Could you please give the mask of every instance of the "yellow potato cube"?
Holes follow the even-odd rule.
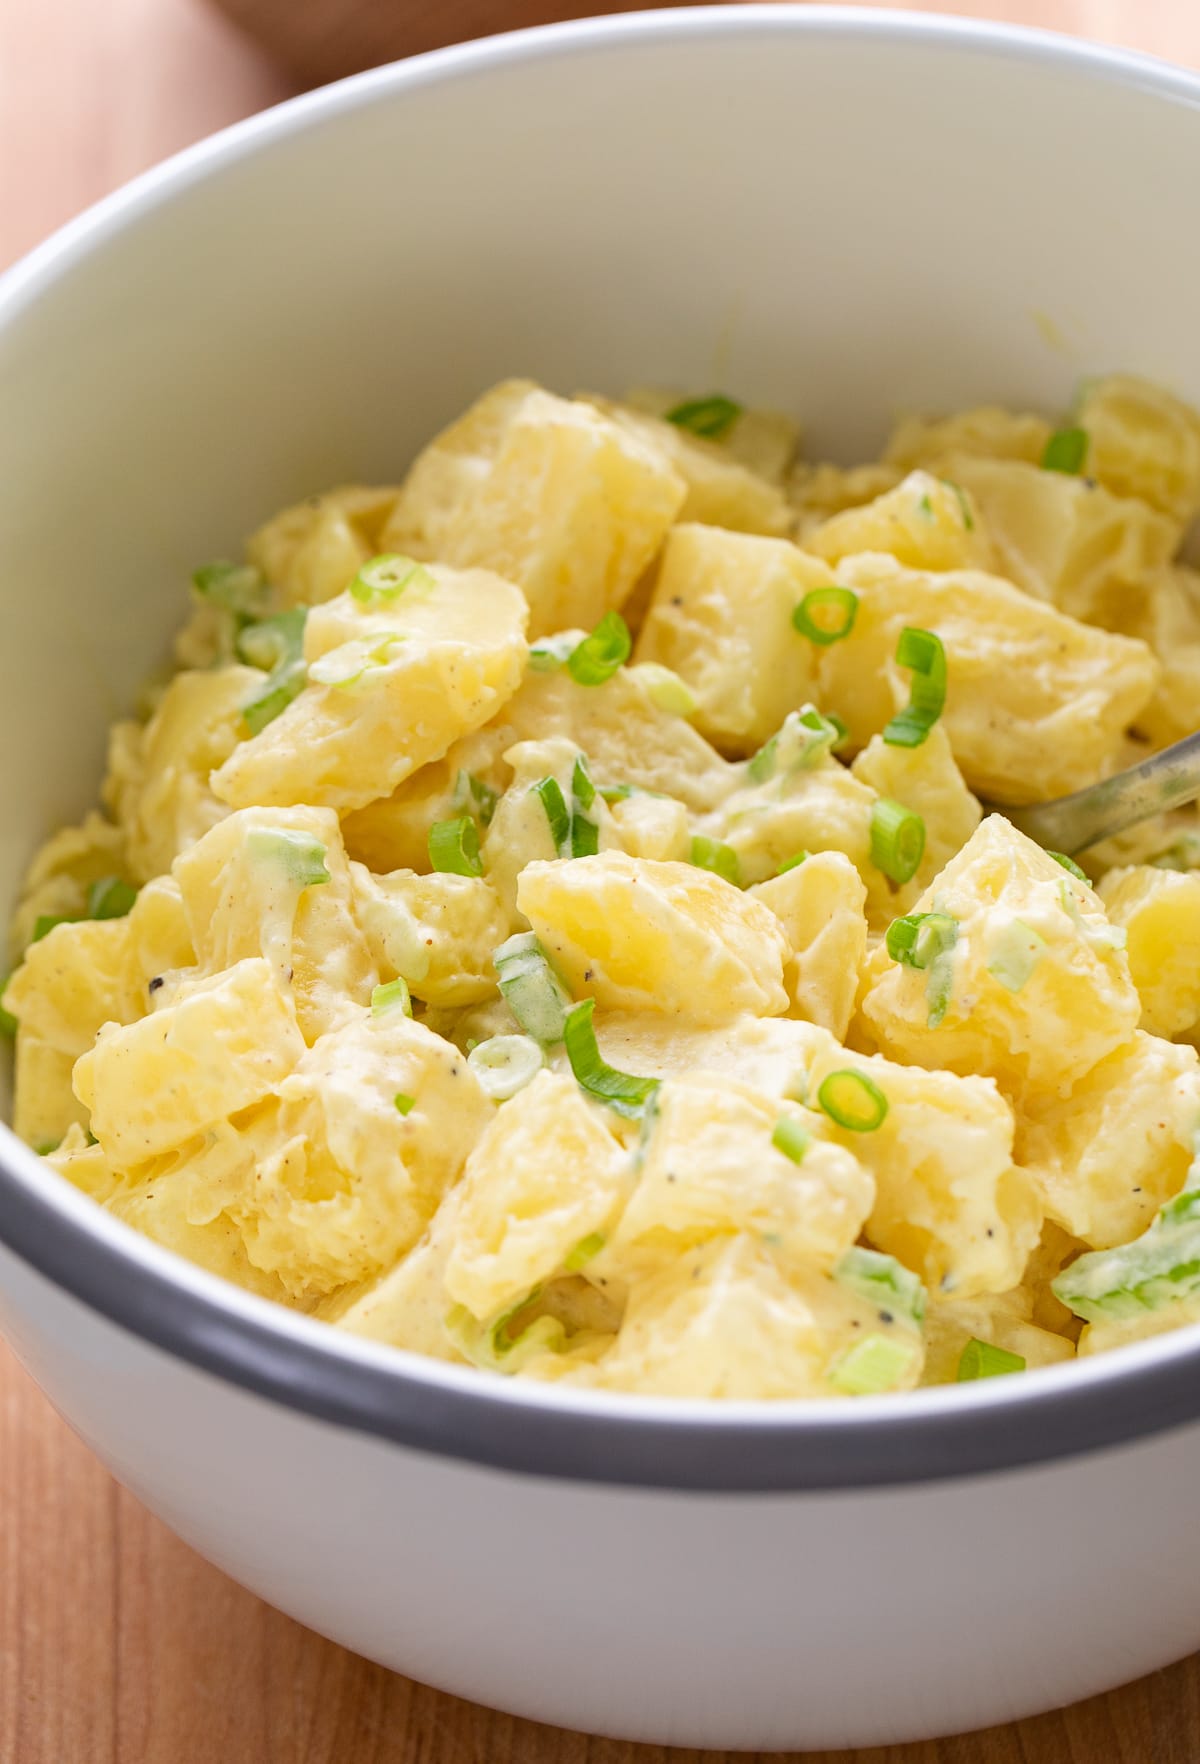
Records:
[[[776,917],[765,907],[713,873],[687,864],[661,863],[609,852],[572,861],[531,863],[518,879],[517,904],[576,995],[594,996],[602,1008],[656,1011],[712,1024],[744,1012],[759,1015],[779,1014],[788,1008],[782,973],[789,949]]]
[[[156,1175],[142,1183],[121,1187],[106,1204],[109,1211],[118,1219],[166,1249],[209,1272],[259,1296],[288,1304],[290,1295],[276,1276],[256,1269],[249,1259],[237,1225],[224,1214],[197,1219],[192,1217],[193,1191],[187,1170]]]
[[[653,557],[685,499],[686,486],[661,449],[648,444],[588,404],[560,399],[538,389],[511,384],[496,389],[419,457],[402,491],[384,543],[406,541],[405,549],[464,568],[481,565],[517,583],[529,602],[532,636],[577,625],[591,629],[606,611],[622,606]]]
[[[71,918],[86,913],[88,890],[93,883],[114,876],[128,879],[123,833],[97,812],[89,812],[78,826],[68,826],[55,833],[35,855],[23,880],[20,899],[9,926],[8,957],[10,967],[18,966],[31,942],[38,917],[44,916]]]
[[[1120,627],[1125,633],[1145,641],[1157,657],[1161,671],[1160,683],[1152,699],[1136,716],[1136,730],[1156,747],[1166,746],[1194,732],[1200,717],[1200,572],[1181,564],[1158,575],[1143,603],[1134,602]]]
[[[731,1399],[833,1397],[844,1393],[833,1380],[846,1355],[866,1337],[883,1337],[895,1350],[892,1389],[912,1388],[920,1374],[923,1347],[918,1333],[899,1320],[882,1323],[875,1305],[819,1270],[787,1276],[770,1250],[742,1236],[705,1243],[633,1287],[616,1344],[597,1364],[589,1385],[668,1396]]]
[[[1082,1076],[1067,1098],[1043,1097],[1030,1100],[1018,1123],[1017,1156],[1039,1183],[1049,1216],[1090,1248],[1109,1248],[1142,1234],[1160,1207],[1182,1187],[1195,1149],[1195,1136],[1200,1127],[1200,1062],[1196,1050],[1141,1033]]]
[[[290,1071],[305,1050],[291,1005],[278,989],[270,964],[261,958],[243,960],[221,975],[180,988],[172,1002],[128,1027],[108,1026],[74,1067],[74,1091],[91,1116],[91,1128],[112,1164],[125,1170],[175,1149],[193,1136],[260,1100]]]
[[[947,473],[972,495],[996,549],[999,572],[1028,593],[1049,602],[1073,618],[1121,627],[1131,604],[1142,602],[1177,548],[1179,525],[1140,501],[1114,495],[1095,480],[1016,461],[986,460],[957,455],[948,462]]]
[[[913,568],[935,571],[958,569],[989,569],[994,563],[993,549],[967,493],[920,469],[868,504],[839,513],[805,535],[806,550],[832,564],[856,553],[882,552]]]
[[[455,1223],[461,1200],[461,1183],[448,1194],[419,1242],[393,1266],[377,1277],[339,1288],[315,1306],[315,1314],[347,1332],[429,1357],[459,1364],[468,1363],[445,1326],[452,1304],[445,1287],[445,1266],[455,1239]]]
[[[454,740],[487,722],[519,686],[526,655],[524,601],[515,588],[485,571],[456,571],[433,566],[422,571],[422,582],[388,602],[365,604],[348,592],[309,613],[304,635],[310,680],[298,697],[254,737],[240,744],[212,779],[213,791],[231,806],[312,804],[346,811],[388,794],[427,761],[442,757]]]
[[[149,1011],[152,1001],[148,988],[150,981],[192,965],[195,957],[178,887],[169,878],[159,878],[145,886],[127,917],[108,920],[86,920],[61,924],[27,949],[24,962],[9,981],[4,996],[5,1007],[18,1018],[22,1026],[73,1061],[91,1047],[100,1028],[107,1022],[132,1023]]]
[[[46,1153],[58,1146],[72,1124],[85,1123],[88,1116],[72,1090],[73,1058],[28,1028],[19,1027],[16,1039],[14,1079],[15,1101],[12,1122],[15,1133],[34,1149]]]
[[[799,704],[816,696],[817,646],[793,628],[792,613],[808,592],[834,583],[827,566],[785,541],[728,532],[707,526],[687,524],[675,528],[667,540],[651,602],[636,650],[636,660],[668,666],[688,684],[697,701],[696,728],[725,751],[743,755],[758,747]]]
[[[897,466],[883,462],[873,462],[846,469],[829,463],[812,464],[801,462],[794,470],[788,488],[789,497],[797,518],[795,535],[802,546],[809,535],[831,517],[847,509],[859,508],[896,487],[906,474]]]
[[[497,983],[491,955],[510,933],[511,923],[490,883],[484,879],[444,873],[421,875],[407,869],[376,877],[358,863],[351,866],[356,913],[365,933],[371,955],[383,979],[406,978],[414,996],[435,1006],[453,1008],[476,1004],[496,995]]]
[[[1098,897],[999,815],[990,816],[916,903],[916,911],[947,914],[957,922],[957,941],[947,954],[949,993],[940,1023],[931,1008],[930,971],[899,964],[881,947],[869,961],[861,1012],[867,1026],[885,1052],[926,1068],[993,1075],[1005,1090],[1017,1095],[1064,1094],[1092,1067],[1131,1038],[1142,1010],[1117,933],[1109,926]]]
[[[255,533],[246,547],[250,561],[262,572],[282,606],[316,605],[331,599],[347,588],[363,564],[383,548],[379,538],[398,494],[397,489],[347,486],[307,500],[282,512]]]
[[[81,1125],[72,1124],[55,1152],[46,1154],[47,1162],[74,1186],[100,1204],[105,1204],[126,1186],[121,1176],[113,1170],[99,1145],[89,1141]]]
[[[863,746],[909,698],[910,676],[894,662],[899,633],[907,625],[929,630],[940,637],[947,656],[947,698],[942,720],[958,766],[970,789],[997,802],[1043,800],[1081,788],[1117,764],[1126,728],[1152,696],[1158,679],[1158,667],[1145,644],[1079,624],[994,576],[973,572],[921,573],[877,555],[847,559],[838,569],[839,580],[860,596],[853,634],[823,651],[817,702],[846,720],[854,745]]]
[[[262,673],[239,665],[175,675],[148,724],[123,742],[118,739],[125,724],[116,727],[104,795],[106,804],[125,835],[129,869],[138,882],[168,872],[174,859],[229,812],[210,786],[211,775],[232,755],[244,730],[241,708],[261,690]]]
[[[855,1242],[875,1202],[875,1181],[853,1153],[827,1139],[824,1118],[741,1084],[693,1077],[666,1081],[656,1094],[656,1107],[634,1189],[613,1234],[589,1266],[599,1276],[633,1281],[677,1261],[682,1253],[719,1235],[742,1232],[768,1243],[786,1267],[820,1266],[830,1269]],[[774,1137],[781,1121],[797,1133],[803,1152],[799,1162],[779,1148]]]
[[[1129,970],[1142,1003],[1141,1026],[1153,1036],[1170,1037],[1192,1032],[1200,1021],[1200,873],[1143,865],[1109,871],[1096,887],[1112,924],[1126,929]]]
[[[896,425],[885,453],[885,459],[908,472],[918,467],[936,471],[951,455],[1000,460],[1020,460],[1035,465],[1039,464],[1052,431],[1052,424],[1031,413],[1017,413],[995,406],[984,406],[941,418],[907,416]]]
[[[717,439],[720,449],[752,472],[774,484],[782,484],[795,458],[801,439],[800,425],[791,417],[777,410],[755,407],[739,407],[737,414]],[[662,419],[693,396],[685,390],[638,386],[626,392],[623,403],[629,409]]]
[[[590,403],[652,451],[667,460],[688,488],[676,519],[753,534],[784,535],[791,529],[791,512],[777,482],[772,482],[733,456],[732,448],[698,436],[658,416],[592,397]]]
[[[241,1228],[252,1264],[277,1275],[291,1295],[302,1299],[331,1292],[344,1283],[378,1277],[416,1242],[495,1112],[458,1050],[396,1008],[379,1015],[362,1015],[322,1037],[278,1086],[279,1107],[266,1113],[251,1136],[255,1151],[255,1175],[231,1211]]]
[[[355,914],[354,892],[335,814],[330,809],[298,808],[249,808],[234,812],[175,861],[174,871],[202,972],[216,974],[248,958],[262,956],[270,962],[279,991],[292,1002],[302,1035],[309,1044],[367,1003],[380,975]]]
[[[1139,498],[1180,524],[1188,523],[1200,509],[1200,414],[1163,388],[1129,375],[1110,375],[1084,383],[1074,420],[1087,432],[1089,445],[1084,469],[1118,496]]]
[[[844,1040],[854,1008],[860,972],[867,950],[866,889],[854,865],[841,852],[818,852],[782,874],[755,886],[750,893],[773,911],[781,924],[791,950],[784,977],[790,1000],[789,1014],[817,1024]]]
[[[444,1269],[448,1296],[482,1320],[496,1318],[564,1268],[577,1246],[610,1230],[633,1181],[632,1160],[604,1121],[602,1111],[586,1103],[573,1079],[544,1071],[501,1108],[468,1159],[455,1219],[453,1244]]]

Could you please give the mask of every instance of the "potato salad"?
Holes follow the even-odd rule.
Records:
[[[15,1041],[15,1127],[48,1166],[127,1224],[215,1275],[360,1336],[491,1373],[615,1391],[712,1398],[846,1398],[1032,1370],[1200,1320],[1200,820],[1181,810],[1081,855],[1047,852],[1012,827],[1003,810],[1084,787],[1200,726],[1200,572],[1182,559],[1200,500],[1200,417],[1164,389],[1116,375],[1088,382],[1060,420],[990,407],[900,421],[879,460],[849,468],[802,461],[797,424],[723,396],[640,389],[619,402],[511,381],[488,391],[420,454],[399,487],[341,487],[289,507],[252,537],[243,560],[203,565],[171,665],[111,737],[102,809],[55,835],[33,861],[13,923],[0,1026]]]

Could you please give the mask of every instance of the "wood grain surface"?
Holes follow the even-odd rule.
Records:
[[[262,1604],[192,1554],[107,1475],[58,1418],[12,1359],[0,1347],[0,1764],[673,1764],[734,1762],[734,1754],[674,1751],[589,1739],[497,1715],[401,1680],[320,1639]],[[285,95],[286,81],[248,40],[198,0],[0,0],[0,267],[105,190],[195,137]],[[866,1753],[809,1756],[811,1764],[973,1764],[1196,1764],[1200,1757],[1200,1663],[1199,1658],[1076,1708],[975,1736]],[[1200,2],[1192,0],[953,0],[923,9],[1042,24],[1200,64]],[[522,6],[462,0],[461,13],[520,19]]]

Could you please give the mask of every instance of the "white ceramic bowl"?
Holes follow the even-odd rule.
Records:
[[[898,15],[749,6],[589,22],[442,52],[301,99],[188,152],[70,226],[0,282],[0,906],[40,838],[93,800],[104,729],[157,658],[182,608],[185,573],[290,499],[337,480],[395,478],[417,444],[492,379],[527,372],[565,391],[650,379],[728,389],[796,408],[821,452],[872,448],[894,406],[999,399],[1055,405],[1082,370],[1131,368],[1200,396],[1199,82],[1167,67],[1034,34]],[[1200,1339],[1191,1331],[1095,1362],[974,1386],[843,1405],[703,1406],[525,1388],[375,1348],[228,1288],[139,1238],[64,1185],[0,1128],[0,1321],[17,1351],[61,1411],[122,1480],[204,1555],[303,1622],[388,1665],[466,1696],[557,1724],[670,1743],[756,1748],[868,1745],[1000,1721],[1094,1692],[1200,1647],[1200,1580],[1189,1548],[1200,1462]]]

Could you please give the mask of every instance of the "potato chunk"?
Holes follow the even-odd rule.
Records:
[[[754,887],[751,894],[771,909],[781,923],[791,951],[784,976],[790,999],[789,1014],[818,1024],[843,1041],[854,1009],[860,971],[867,949],[866,889],[854,865],[841,852],[817,852],[789,870]]]
[[[1139,711],[1135,720],[1137,732],[1157,747],[1166,746],[1194,732],[1200,719],[1200,571],[1181,565],[1160,574],[1143,603],[1133,602],[1119,625],[1122,631],[1147,643],[1158,660],[1161,672],[1159,684],[1150,702]]]
[[[816,696],[817,647],[793,628],[791,615],[808,591],[833,584],[831,569],[784,540],[748,536],[687,523],[674,529],[668,539],[635,658],[668,666],[684,679],[697,699],[696,727],[724,751],[744,755],[759,746],[799,704]]]
[[[957,941],[943,959],[950,964],[944,1016],[939,1022],[930,1002],[930,972],[893,961],[882,946],[870,960],[861,1011],[866,1024],[886,1052],[928,1068],[991,1075],[1012,1095],[1065,1094],[1080,1077],[1131,1037],[1142,1010],[1117,933],[1109,925],[1097,896],[997,814],[987,819],[916,904],[916,911],[946,914],[957,924]]]
[[[924,471],[914,471],[895,487],[866,505],[840,512],[806,535],[805,546],[812,554],[833,565],[850,555],[867,552],[887,553],[904,565],[923,570],[990,569],[995,561],[992,547],[966,492]]]
[[[948,462],[947,473],[971,492],[999,556],[999,572],[1028,593],[1053,604],[1070,617],[1120,628],[1131,602],[1142,603],[1169,562],[1180,538],[1179,525],[1141,501],[1114,495],[1094,480],[1015,461],[985,460],[957,455]]]
[[[634,1181],[631,1157],[605,1124],[601,1111],[586,1103],[573,1079],[544,1071],[502,1107],[468,1159],[455,1217],[453,1243],[446,1265],[445,1283],[450,1299],[465,1305],[477,1319],[488,1320],[501,1314],[563,1269],[578,1245],[609,1231]]]
[[[688,864],[662,863],[611,852],[572,861],[532,863],[521,873],[517,903],[576,995],[594,995],[602,1008],[648,1010],[713,1023],[745,1012],[761,1016],[782,1013],[789,1003],[782,976],[788,948],[778,921],[768,909],[716,875]]]
[[[511,382],[496,388],[432,443],[418,459],[404,485],[383,543],[464,568],[483,566],[517,583],[529,602],[532,637],[577,625],[591,629],[606,611],[621,606],[656,553],[685,499],[686,485],[663,452],[586,403],[563,400],[525,383]]]
[[[853,634],[823,652],[817,702],[846,720],[855,745],[864,745],[908,699],[909,677],[894,661],[900,630],[907,625],[930,630],[940,636],[947,656],[948,686],[943,722],[959,769],[971,789],[1000,803],[1043,800],[1081,788],[1118,762],[1125,730],[1153,695],[1159,668],[1146,645],[1075,622],[993,576],[973,572],[921,573],[878,555],[847,559],[838,569],[839,580],[860,595]]]
[[[1117,496],[1140,499],[1182,525],[1200,512],[1200,413],[1160,387],[1134,376],[1110,375],[1084,383],[1075,419],[1088,435],[1089,446],[1084,468]]]
[[[782,484],[793,462],[800,443],[800,425],[784,412],[758,407],[739,407],[731,423],[716,440],[721,452],[772,484]],[[626,392],[623,403],[628,409],[663,419],[693,395],[681,389],[639,387]]]
[[[347,588],[363,564],[382,549],[379,537],[399,492],[393,487],[346,486],[309,499],[283,511],[258,530],[247,543],[247,556],[271,585],[281,606],[316,605],[328,601]]]
[[[1129,968],[1142,1005],[1141,1027],[1152,1035],[1166,1037],[1192,1033],[1200,1021],[1200,873],[1142,865],[1109,871],[1097,885],[1097,892],[1113,924],[1126,930]]]
[[[269,962],[251,957],[212,978],[181,987],[174,1001],[128,1027],[108,1026],[74,1067],[75,1092],[91,1115],[91,1128],[113,1165],[124,1170],[176,1149],[188,1139],[263,1098],[290,1071],[305,1050],[292,1007],[277,987]]]
[[[1140,1033],[1085,1074],[1066,1099],[1049,1097],[1031,1100],[1018,1126],[1017,1156],[1040,1184],[1049,1216],[1091,1248],[1110,1248],[1141,1234],[1159,1208],[1181,1188],[1193,1156],[1195,1136],[1200,1127],[1200,1061],[1195,1050]]]
[[[364,929],[373,958],[383,978],[404,977],[416,997],[435,1006],[453,1008],[480,1003],[496,994],[496,977],[492,962],[493,950],[509,936],[510,924],[490,883],[486,879],[442,873],[420,875],[406,869],[375,877],[359,863],[351,866],[357,916]]]
[[[1042,417],[1026,412],[1012,412],[997,406],[982,406],[941,418],[910,416],[902,419],[893,431],[884,456],[888,461],[909,471],[919,467],[934,471],[952,455],[999,460],[1017,460],[1039,465],[1053,426]]]
[[[348,592],[310,612],[304,632],[310,679],[298,697],[257,735],[238,746],[211,781],[217,795],[232,806],[309,804],[347,811],[384,796],[426,762],[441,757],[454,740],[489,721],[517,688],[525,663],[525,603],[516,588],[485,571],[457,571],[430,566],[419,584],[387,602],[365,605]]]

